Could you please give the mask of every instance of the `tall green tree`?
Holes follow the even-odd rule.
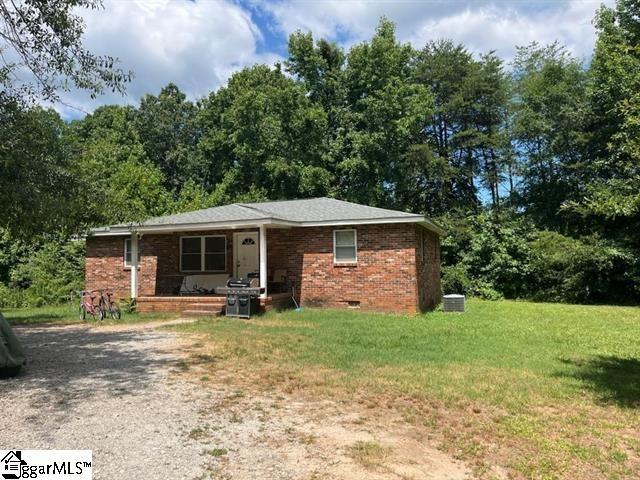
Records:
[[[0,102],[0,190],[5,207],[0,210],[0,228],[9,230],[13,235],[27,237],[41,232],[68,228],[69,224],[67,220],[68,209],[73,202],[76,180],[70,172],[68,158],[60,141],[60,135],[64,128],[64,123],[56,112],[38,107],[25,107],[17,101]]]
[[[94,113],[82,119],[71,123],[65,133],[64,139],[72,159],[71,167],[74,176],[80,184],[75,199],[76,205],[68,214],[75,213],[78,217],[76,221],[79,228],[124,222],[136,222],[153,215],[160,215],[171,209],[170,200],[170,193],[165,187],[165,178],[161,170],[152,163],[148,158],[135,127],[135,108],[128,106],[108,106],[98,108]]]
[[[590,70],[589,105],[589,123],[588,128],[590,135],[589,150],[592,160],[582,171],[583,190],[580,198],[566,206],[585,215],[589,223],[598,225],[610,235],[616,235],[622,240],[640,246],[637,233],[640,223],[640,29],[638,21],[640,14],[640,3],[632,0],[618,0],[613,8],[603,7],[597,12],[595,24],[599,33]]]
[[[576,172],[586,160],[584,155],[586,142],[585,125],[588,107],[586,97],[587,75],[582,63],[567,52],[565,48],[556,43],[546,46],[533,43],[525,47],[519,47],[513,66],[513,116],[511,120],[511,136],[518,163],[521,180],[521,189],[519,193],[519,203],[541,226],[566,229],[569,220],[561,214],[561,205],[575,195],[578,187]]]
[[[220,201],[232,200],[253,188],[256,192],[261,191],[271,199],[281,199],[326,195],[331,187],[332,175],[325,167],[327,118],[323,108],[313,104],[300,84],[283,74],[279,67],[255,66],[234,74],[227,85],[204,101],[200,118],[203,134],[200,145],[211,169],[219,176],[219,183],[216,187]]]
[[[200,135],[196,120],[198,111],[198,107],[186,99],[185,95],[175,84],[169,84],[161,90],[159,96],[146,95],[141,99],[139,108],[135,111],[134,124],[146,154],[150,161],[160,169],[165,177],[166,187],[170,190],[179,190],[184,183],[189,180],[198,182],[207,187],[212,188],[207,182],[201,155],[197,148]]]
[[[503,68],[501,60],[492,53],[484,55],[477,61],[463,45],[446,40],[429,43],[417,53],[413,62],[413,76],[416,82],[426,86],[434,96],[435,102],[432,114],[424,118],[424,141],[443,165],[448,165],[441,202],[443,212],[454,208],[476,210],[479,204],[478,196],[481,188],[489,190],[492,203],[496,207],[500,201],[500,192],[508,142],[505,127],[508,103],[508,80]]]
[[[409,148],[418,141],[421,131],[421,119],[431,111],[432,97],[426,88],[411,81],[410,74],[410,62],[413,52],[411,46],[397,42],[394,24],[383,17],[372,40],[352,47],[347,56],[347,63],[344,73],[344,85],[346,106],[340,118],[339,135],[337,139],[339,146],[334,152],[338,159],[336,166],[339,192],[347,199],[372,205],[405,208],[404,200],[408,197],[405,178],[408,163],[406,155]]]
[[[82,46],[84,24],[78,10],[84,8],[96,9],[101,6],[100,0],[59,0],[55,1],[0,1],[0,188],[7,207],[0,210],[0,229],[9,229],[14,235],[29,236],[39,232],[64,229],[73,224],[70,201],[76,191],[76,180],[69,168],[69,159],[60,140],[63,125],[58,115],[51,111],[31,107],[35,100],[59,101],[59,92],[73,87],[87,91],[94,97],[108,89],[122,93],[132,74],[117,67],[117,59],[107,56],[97,56]]]

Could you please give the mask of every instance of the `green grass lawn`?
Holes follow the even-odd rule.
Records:
[[[400,410],[407,421],[439,433],[443,446],[473,463],[477,475],[491,478],[490,465],[499,464],[518,478],[639,478],[640,472],[640,308],[549,304],[510,301],[490,302],[471,300],[466,314],[431,313],[414,317],[321,310],[275,312],[247,321],[224,319],[181,325],[175,329],[204,335],[212,368],[243,368],[260,377],[268,388],[300,389],[300,393],[348,398],[365,397],[375,404],[389,404]]]
[[[51,306],[36,308],[8,309],[0,311],[11,325],[26,324],[42,324],[46,323],[67,324],[84,323],[106,325],[110,325],[128,323],[135,323],[176,317],[178,315],[173,314],[159,313],[122,313],[121,320],[106,319],[102,321],[94,320],[90,315],[84,321],[79,318],[77,304],[71,305]]]

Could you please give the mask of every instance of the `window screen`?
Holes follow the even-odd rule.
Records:
[[[181,237],[181,271],[226,271],[226,236],[203,236],[201,237]]]
[[[334,233],[334,263],[353,262],[357,261],[357,249],[356,230],[336,230]]]
[[[222,271],[226,270],[226,238],[218,236],[216,237],[205,237],[205,271]]]

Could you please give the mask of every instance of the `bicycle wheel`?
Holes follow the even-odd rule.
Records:
[[[121,312],[119,308],[116,304],[112,303],[110,307],[110,312],[112,319],[120,320],[121,318]]]
[[[106,313],[103,307],[102,306],[98,306],[96,310],[97,315],[97,319],[100,320],[100,321],[105,319],[106,315]]]

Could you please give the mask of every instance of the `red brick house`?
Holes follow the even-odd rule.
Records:
[[[236,204],[149,219],[137,224],[120,224],[93,230],[87,239],[85,282],[87,290],[110,289],[119,297],[135,297],[140,311],[181,311],[195,313],[219,313],[224,305],[224,297],[193,292],[199,284],[223,286],[229,276],[239,277],[254,272],[262,289],[261,304],[267,308],[290,300],[292,286],[297,300],[304,306],[348,307],[391,312],[413,313],[432,308],[440,302],[440,238],[442,229],[422,215],[377,208],[327,198]]]

